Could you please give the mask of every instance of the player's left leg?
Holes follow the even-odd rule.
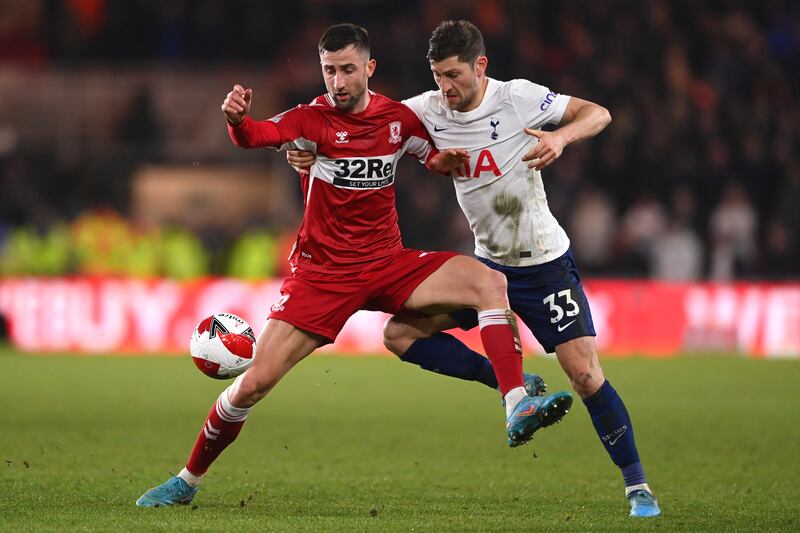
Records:
[[[443,331],[460,326],[464,329],[471,329],[478,325],[477,315],[473,309],[465,309],[453,313],[430,316],[400,315],[391,317],[384,325],[383,338],[385,347],[403,361],[416,365],[425,370],[469,381],[475,381],[497,390],[498,382],[490,360],[481,354],[471,349],[454,336]],[[543,379],[538,374],[524,373],[524,386],[529,396],[543,396],[547,389]]]
[[[403,304],[406,309],[425,313],[436,314],[466,307],[477,309],[482,342],[494,369],[506,405],[509,445],[513,447],[528,441],[536,430],[559,421],[568,411],[573,400],[569,393],[561,392],[538,398],[529,397],[525,389],[522,371],[522,355],[515,318],[509,307],[505,276],[466,256],[455,256],[448,260],[416,286]]]
[[[631,516],[655,516],[661,513],[648,485],[635,442],[633,427],[629,414],[620,396],[605,377],[598,359],[594,337],[582,336],[557,345],[555,349],[558,360],[571,382],[573,388],[583,400],[599,438],[613,462],[620,468],[626,487],[626,495],[631,505]]]

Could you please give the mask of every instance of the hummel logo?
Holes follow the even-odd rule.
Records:
[[[349,139],[346,137],[350,134],[346,131],[338,131],[334,134],[339,138],[335,142],[336,144],[340,144],[349,143]]]
[[[437,132],[443,131],[447,129],[448,128],[441,128],[437,126],[434,126],[434,131]]]
[[[557,328],[558,332],[562,332],[563,331],[568,327],[572,325],[578,319],[574,319],[568,323],[564,325],[559,325]]]
[[[624,427],[623,431],[617,435],[612,439],[608,441],[610,446],[614,446],[615,444],[621,436],[625,434],[627,430],[627,427]]]

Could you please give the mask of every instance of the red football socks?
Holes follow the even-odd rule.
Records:
[[[196,476],[202,476],[225,448],[236,439],[251,408],[238,408],[233,406],[228,399],[228,388],[219,397],[209,413],[202,430],[199,435],[186,465],[187,470]]]
[[[493,366],[502,396],[514,388],[524,386],[524,381],[522,373],[522,353],[516,325],[516,318],[510,310],[506,309],[483,310],[478,313],[481,339],[485,350]]]

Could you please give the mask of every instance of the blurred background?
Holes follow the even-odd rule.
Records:
[[[609,108],[615,121],[594,140],[570,147],[543,175],[551,209],[570,235],[581,270],[590,277],[722,283],[767,280],[795,283],[800,277],[800,59],[800,3],[789,1],[544,1],[498,0],[403,2],[299,0],[287,4],[243,0],[211,1],[8,0],[0,2],[0,271],[7,278],[75,275],[187,280],[213,276],[255,280],[286,274],[286,259],[301,215],[302,199],[296,177],[282,156],[268,150],[242,151],[230,143],[219,104],[235,82],[255,89],[253,116],[264,119],[324,92],[315,45],[327,25],[348,20],[368,28],[378,68],[370,87],[398,100],[435,88],[425,56],[429,34],[442,19],[467,18],[485,34],[490,75],[498,79],[527,78],[557,91],[595,101]],[[473,239],[448,180],[430,174],[410,159],[400,170],[397,184],[400,219],[406,246],[473,252]],[[800,328],[798,311],[786,323]]]

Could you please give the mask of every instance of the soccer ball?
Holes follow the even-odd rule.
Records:
[[[194,363],[201,372],[215,379],[230,379],[242,374],[253,362],[256,348],[253,330],[245,320],[235,315],[227,313],[219,313],[202,320],[196,327],[192,335],[190,343],[190,352]]]

